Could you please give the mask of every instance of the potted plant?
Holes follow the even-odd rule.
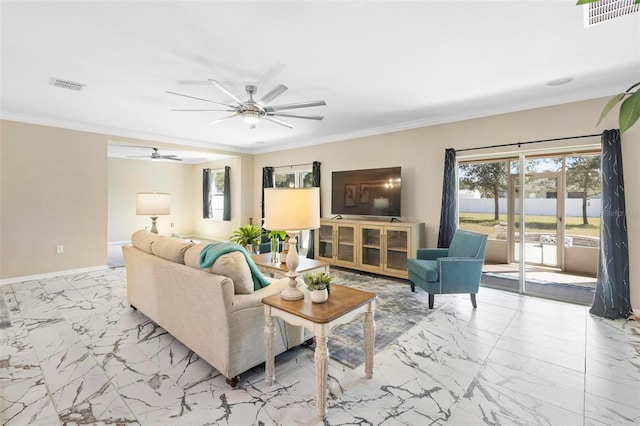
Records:
[[[242,226],[233,232],[232,236],[230,237],[230,241],[234,242],[244,247],[251,254],[253,254],[253,248],[258,246],[261,234],[261,228],[251,224]]]
[[[322,271],[319,272],[304,274],[303,279],[310,293],[310,298],[313,303],[324,303],[328,298],[328,289],[331,281],[334,277],[329,273]]]

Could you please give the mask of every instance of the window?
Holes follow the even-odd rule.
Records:
[[[209,209],[205,208],[204,214],[204,218],[217,220],[219,221],[223,220],[224,202],[224,183],[225,169],[217,169],[215,170],[211,170],[208,176],[209,182],[208,181],[209,193],[208,192]],[[205,180],[207,175],[205,172]]]
[[[275,187],[280,188],[286,187],[293,188],[308,188],[312,187],[312,174],[311,170],[297,170],[299,171],[275,172],[274,175]]]

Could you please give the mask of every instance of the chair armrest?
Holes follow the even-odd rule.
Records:
[[[477,293],[481,277],[484,260],[464,257],[448,257],[438,259],[439,277],[443,293]]]
[[[422,248],[417,250],[416,258],[422,260],[435,260],[439,258],[446,257],[448,253],[448,248]]]

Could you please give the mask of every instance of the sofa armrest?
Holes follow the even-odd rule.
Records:
[[[416,258],[422,260],[435,260],[439,258],[446,257],[448,254],[448,248],[420,248],[422,249],[417,249],[417,253]]]
[[[282,291],[288,286],[289,278],[282,278],[272,282],[266,287],[264,287],[249,294],[235,294],[234,301],[230,311],[234,312],[245,309],[249,309],[263,306],[262,299],[271,295],[280,293]]]

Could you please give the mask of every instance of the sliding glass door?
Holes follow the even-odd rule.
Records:
[[[518,158],[459,162],[459,228],[489,234],[489,239],[482,283],[487,286],[587,304],[592,300],[596,272],[599,224],[599,153],[576,154],[530,155],[520,154]]]

